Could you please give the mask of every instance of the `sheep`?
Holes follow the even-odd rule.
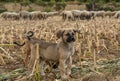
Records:
[[[105,16],[105,11],[95,11],[94,17],[100,17],[104,18]]]
[[[41,11],[32,11],[34,12],[30,12],[30,18],[29,16],[30,20],[36,19],[40,19],[40,17]]]
[[[4,12],[1,14],[1,18],[2,16],[5,20],[8,19],[19,20],[20,18],[20,14],[15,12]]]
[[[95,12],[96,11],[91,11],[89,12],[92,19],[96,18],[94,17],[95,13]]]
[[[114,16],[116,12],[115,11],[111,12],[113,11],[106,11],[105,13],[105,17],[109,16],[108,17],[110,18]]]
[[[120,11],[117,11],[114,16],[114,18],[118,18],[116,19],[120,18]]]
[[[35,19],[44,19],[42,20],[47,19],[48,15],[47,12],[35,11],[34,12],[30,12],[29,16],[30,18],[30,20]]]
[[[63,11],[62,14],[62,19],[65,20],[70,20],[68,21],[73,20],[74,20],[74,15],[73,17],[72,11]]]
[[[73,14],[75,20],[78,19],[79,20],[81,16],[82,11],[78,10],[72,10],[72,14]]]
[[[20,14],[15,12],[11,14],[13,14],[13,16],[12,16],[14,20],[19,20],[20,18]]]
[[[30,13],[29,12],[24,10],[25,11],[20,11],[19,13],[21,18],[24,19],[30,19]]]
[[[55,11],[57,12],[48,12],[47,15],[49,17],[55,16],[59,14],[59,12]]]
[[[81,14],[81,19],[84,19],[82,20],[87,19],[91,19],[93,15],[91,12],[87,11],[82,11]]]
[[[1,15],[1,17],[5,19],[5,20],[8,19],[7,17],[10,12],[3,12]]]
[[[40,19],[44,19],[43,20],[48,18],[47,12],[41,12],[40,15]]]

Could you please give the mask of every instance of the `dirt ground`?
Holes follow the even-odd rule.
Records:
[[[54,32],[57,30],[65,27],[66,28],[76,28],[80,29],[84,28],[87,33],[88,30],[88,32],[93,33],[91,32],[95,29],[104,33],[106,37],[104,44],[105,46],[105,50],[101,45],[101,43],[102,39],[99,39],[100,46],[99,47],[100,53],[96,53],[96,67],[94,67],[94,64],[93,53],[90,53],[86,50],[88,50],[86,40],[88,41],[86,33],[86,38],[82,37],[84,38],[81,37],[79,41],[76,42],[79,44],[81,40],[82,42],[81,47],[79,47],[75,46],[75,47],[77,50],[75,53],[73,62],[71,78],[70,76],[69,80],[72,81],[120,81],[120,52],[119,39],[118,39],[116,44],[116,40],[114,40],[114,36],[112,39],[112,35],[119,35],[117,29],[120,25],[120,20],[118,19],[111,19],[107,18],[101,19],[103,18],[98,18],[94,20],[89,20],[67,21],[63,21],[60,16],[59,18],[57,15],[57,17],[49,18],[46,20],[31,20],[33,21],[25,20],[14,21],[12,20],[6,20],[0,19],[0,38],[1,42],[0,46],[0,54],[4,56],[3,57],[4,63],[0,60],[0,81],[35,81],[33,80],[19,80],[28,74],[26,68],[24,68],[23,61],[25,55],[22,51],[22,48],[17,47],[19,46],[9,45],[9,44],[11,41],[18,40],[24,41],[19,38],[22,36],[23,36],[25,31],[27,31],[31,30],[35,32],[35,36],[38,38],[45,39],[46,41],[50,41],[55,42],[56,38]],[[45,78],[43,78],[43,81],[60,81],[59,70],[57,69],[53,71],[59,71],[55,73],[47,71],[48,67],[46,70],[45,68],[46,74]],[[81,61],[79,62],[78,56],[76,56],[80,54],[81,58],[80,57]],[[3,55],[9,54],[10,54],[10,57],[7,57]],[[89,31],[89,27],[94,29],[91,31]],[[1,48],[2,48],[6,51],[3,51]],[[2,39],[5,38],[4,40]],[[81,49],[81,54],[80,52]],[[11,59],[13,58],[14,60]],[[105,30],[104,28],[105,26]],[[114,28],[115,26],[115,30]]]

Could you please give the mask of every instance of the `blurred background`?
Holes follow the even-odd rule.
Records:
[[[30,11],[34,11],[38,10],[48,12],[53,11],[68,10],[96,10],[96,11],[100,10],[111,11],[115,11],[120,10],[120,0],[0,0],[0,13],[4,12],[5,11],[17,11],[26,10],[32,12]]]

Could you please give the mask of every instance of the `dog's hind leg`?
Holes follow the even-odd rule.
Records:
[[[40,73],[43,77],[45,75],[43,67],[45,63],[41,58],[40,61]]]
[[[34,64],[37,57],[35,56],[37,56],[36,51],[36,45],[32,44],[31,45],[31,49],[30,60],[28,66],[28,70],[31,72],[33,69]]]

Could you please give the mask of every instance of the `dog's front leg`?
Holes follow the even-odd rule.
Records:
[[[61,77],[62,79],[66,79],[67,78],[66,73],[65,64],[65,60],[64,59],[60,59],[59,62],[59,66]]]
[[[68,61],[67,65],[68,63],[67,68],[67,75],[70,75],[71,73],[72,60],[72,56],[70,56],[68,60]]]

